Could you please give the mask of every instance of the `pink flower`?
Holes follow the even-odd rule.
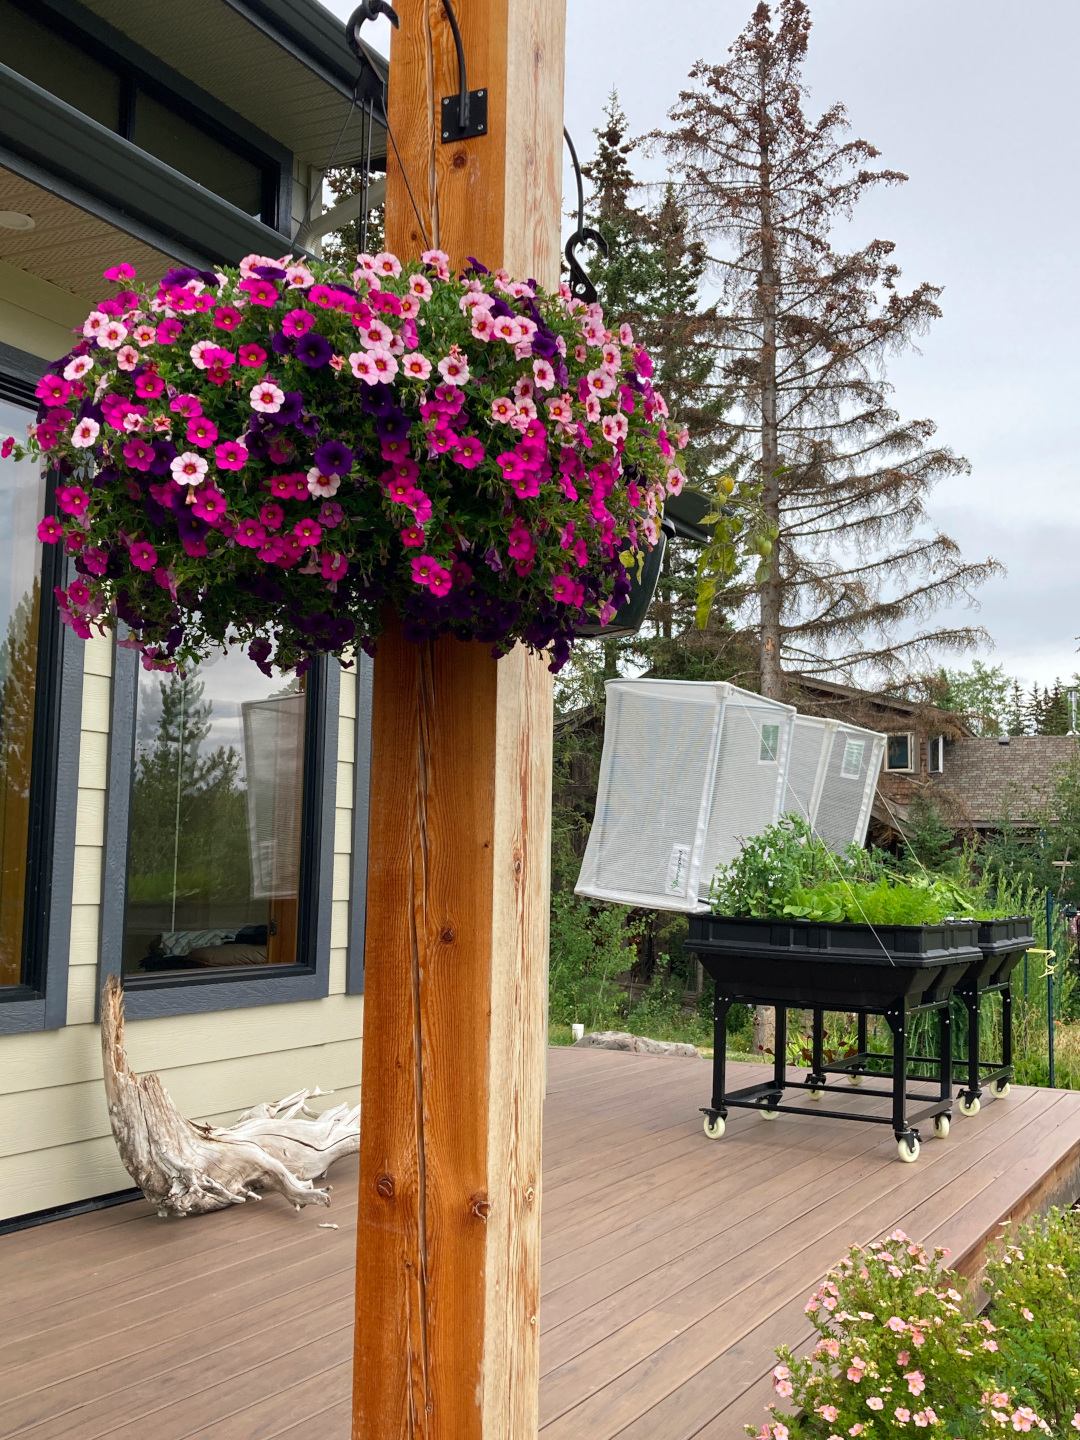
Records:
[[[243,366],[256,368],[262,365],[267,359],[267,352],[258,344],[248,343],[240,346],[238,352],[239,363]]]
[[[117,365],[120,370],[130,373],[139,365],[139,354],[137,349],[129,344],[124,344],[117,353]]]
[[[911,1411],[903,1407],[898,1407],[894,1410],[894,1414],[898,1422],[902,1425],[907,1424],[911,1418]]]
[[[886,1327],[896,1333],[903,1333],[908,1328],[906,1323],[899,1317],[893,1315],[886,1323]]]
[[[401,533],[401,537],[404,547],[421,547],[425,542],[425,533],[422,527],[415,523],[404,528]]]
[[[47,516],[39,522],[37,529],[37,536],[42,543],[55,544],[62,540],[64,533],[62,524],[57,517]]]
[[[374,374],[373,378],[368,380],[368,383],[389,383],[398,372],[398,361],[387,347],[375,347],[368,351],[368,355]]]
[[[76,448],[88,448],[93,445],[100,431],[100,427],[98,422],[88,417],[77,423],[71,437],[71,443]]]
[[[1034,1316],[1030,1309],[1026,1307],[1022,1307],[1020,1312],[1022,1316],[1026,1321],[1031,1322],[1034,1320]],[[1080,1424],[1076,1427],[1080,1430]]]
[[[225,515],[227,504],[225,497],[217,491],[205,486],[197,492],[195,501],[192,507],[194,514],[200,518],[210,521],[214,521]]]
[[[213,318],[213,323],[215,327],[230,331],[236,328],[243,318],[241,311],[232,306],[223,305],[216,308]]]
[[[910,1393],[914,1396],[917,1396],[925,1390],[925,1378],[920,1369],[904,1373],[904,1378],[907,1382]]]
[[[448,385],[462,386],[466,384],[470,377],[468,364],[463,355],[454,354],[453,351],[438,363],[438,370]]]
[[[179,484],[194,486],[202,483],[208,470],[208,462],[201,456],[194,452],[186,452],[175,457],[170,463],[170,469],[174,480]]]
[[[50,407],[62,406],[68,400],[72,393],[72,385],[60,376],[53,374],[48,374],[40,378],[35,388],[35,395],[45,406]]]
[[[284,401],[284,392],[273,382],[268,379],[254,385],[249,392],[251,408],[262,413],[275,413],[280,410]]]
[[[294,524],[293,531],[299,544],[306,547],[317,546],[322,536],[322,528],[316,520],[310,518],[306,518]]]
[[[515,346],[521,341],[522,335],[521,327],[516,319],[511,316],[498,316],[493,323],[493,333],[495,337]]]
[[[585,405],[586,417],[591,423],[595,423],[600,419],[601,413],[601,407],[599,398],[591,394],[586,397]]]
[[[477,305],[472,311],[471,332],[474,338],[487,342],[495,336],[495,322],[489,311]]]
[[[149,470],[150,466],[156,458],[154,449],[150,443],[138,436],[124,444],[123,449],[124,460],[134,469],[145,472]]]
[[[866,1362],[859,1356],[854,1356],[846,1373],[848,1379],[854,1383],[859,1383],[864,1377],[864,1373],[866,1369]]]
[[[266,532],[262,524],[250,518],[245,518],[238,523],[234,536],[237,544],[243,547],[255,549],[262,545],[266,537]]]
[[[155,339],[157,344],[168,345],[175,343],[183,333],[183,323],[175,317],[168,317],[157,326],[155,332]]]
[[[129,554],[132,565],[143,571],[152,571],[157,564],[158,557],[153,545],[144,541],[129,542]]]
[[[437,595],[444,595],[449,592],[452,582],[451,572],[442,567],[432,556],[422,555],[412,558],[410,563],[414,583],[429,589]]]
[[[115,266],[110,267],[103,272],[104,279],[115,282],[122,280],[135,278],[136,272],[134,268],[125,261]]]
[[[214,443],[218,437],[218,427],[204,416],[199,416],[188,421],[186,429],[186,437],[189,443],[205,448]]]
[[[465,435],[452,452],[452,458],[464,468],[470,470],[474,469],[481,464],[485,457],[484,447],[476,437]]]
[[[394,333],[384,321],[373,317],[366,321],[359,329],[359,339],[365,349],[371,350],[376,348],[389,346],[394,337]]]
[[[421,262],[433,268],[438,278],[445,280],[449,279],[449,256],[440,249],[430,249],[422,253]]]
[[[215,458],[218,468],[224,470],[239,470],[243,468],[250,456],[245,446],[235,440],[229,440],[215,445]]]
[[[615,381],[611,374],[603,369],[595,369],[587,373],[586,380],[589,393],[594,396],[601,399],[611,395],[615,387]]]
[[[336,494],[340,486],[341,480],[340,475],[327,475],[322,473],[317,466],[309,470],[306,475],[306,484],[309,494],[313,497],[327,499]]]
[[[397,257],[388,252],[381,252],[374,257],[374,270],[378,274],[392,278],[398,277],[401,273],[401,264]]]
[[[602,347],[602,367],[613,373],[617,372],[621,365],[621,352],[619,347],[609,342]]]
[[[407,376],[422,381],[426,380],[430,374],[432,369],[431,362],[424,356],[418,352],[412,352],[403,362],[402,369]]]
[[[897,1364],[901,1367],[906,1366],[910,1361],[910,1354],[907,1350],[903,1350],[897,1353]]]
[[[552,390],[555,385],[555,373],[549,362],[538,358],[533,361],[533,373],[537,386],[544,390]]]
[[[308,288],[314,283],[314,277],[308,268],[302,262],[286,267],[286,285],[295,288]]]
[[[249,278],[241,281],[238,289],[247,293],[252,304],[267,307],[273,307],[278,299],[278,292],[275,285],[271,281],[264,279]]]
[[[322,554],[321,559],[321,571],[323,578],[329,581],[336,582],[344,577],[348,569],[348,560],[340,554]]]
[[[679,495],[683,488],[685,481],[685,474],[677,467],[673,466],[668,470],[666,480],[666,488],[668,493],[672,495]]]
[[[601,427],[603,436],[610,444],[615,445],[626,438],[628,430],[628,423],[624,414],[602,418]]]
[[[100,310],[92,310],[84,323],[82,332],[85,338],[95,338],[109,322],[109,316]]]
[[[502,423],[509,423],[518,412],[515,403],[507,397],[501,397],[492,402],[491,409],[492,418],[496,421]]]
[[[868,1408],[877,1411],[881,1411],[884,1407],[884,1402],[880,1397],[874,1396],[869,1396],[866,1401]]]
[[[628,346],[632,346],[634,342],[634,338],[632,328],[628,323],[625,322],[620,325],[619,336],[621,344]]]
[[[89,356],[76,356],[65,367],[63,374],[64,379],[71,381],[79,380],[93,368],[93,363]]]
[[[418,273],[411,276],[409,280],[409,290],[412,295],[417,297],[422,303],[430,300],[433,292],[431,284],[424,275]]]

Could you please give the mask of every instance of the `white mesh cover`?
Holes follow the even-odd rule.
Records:
[[[852,843],[860,846],[864,843],[886,740],[885,735],[842,723],[836,724],[828,750],[821,790],[813,822],[815,831],[830,848],[839,853]]]
[[[743,840],[779,818],[786,779],[794,709],[724,683],[616,679],[607,683],[607,717],[594,821],[576,889],[578,894],[676,912],[701,910],[716,865],[732,858]]]
[[[783,812],[799,816],[812,826],[815,822],[833,736],[839,722],[797,714],[794,725]]]

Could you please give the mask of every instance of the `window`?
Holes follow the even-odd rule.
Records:
[[[944,736],[937,736],[930,739],[927,746],[927,768],[929,774],[942,774],[944,769]]]
[[[307,697],[302,680],[266,677],[240,650],[217,655],[185,677],[141,670],[137,694],[122,965],[125,976],[297,964]]]
[[[61,547],[42,547],[35,533],[48,496],[48,482],[33,464],[0,459],[0,1034],[56,1027],[65,1024],[68,948],[70,935],[82,679],[82,646],[61,627],[51,591],[63,580],[67,563]],[[0,345],[0,434],[22,434],[34,416],[33,402],[26,403],[40,362]]]
[[[119,134],[251,216],[275,225],[276,193],[280,177],[280,164],[212,121],[179,95],[172,95],[122,57],[107,50],[79,30],[60,21],[44,23],[12,0],[0,0],[0,62],[107,128]]]
[[[0,987],[24,984],[31,801],[41,599],[42,548],[35,531],[45,509],[45,479],[34,464],[0,459]],[[23,434],[33,414],[0,398],[0,435]]]
[[[887,737],[886,760],[886,771],[909,771],[913,769],[912,758],[914,750],[914,738],[910,733],[900,735],[891,735]]]
[[[770,723],[761,725],[759,758],[759,762],[777,762],[780,738],[780,724]]]
[[[100,978],[122,974],[128,1015],[134,1019],[318,998],[328,993],[333,880],[340,668],[335,660],[319,660],[303,678],[264,675],[239,648],[212,656],[184,677],[142,670],[135,651],[119,645],[115,652],[101,923]]]
[[[842,778],[860,779],[861,775],[865,750],[865,741],[848,738],[845,743],[840,773]]]

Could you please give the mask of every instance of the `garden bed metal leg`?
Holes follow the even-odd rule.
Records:
[[[981,994],[976,983],[963,994],[968,1016],[968,1076],[966,1094],[966,1099],[978,1098],[981,1092],[980,1073],[981,1043]]]
[[[807,1079],[807,1088],[824,1089],[826,1078],[824,1068],[824,1010],[814,1007],[812,1023],[812,1044],[811,1073]]]
[[[1012,1014],[1013,1006],[1010,979],[1005,985],[1001,992],[1002,1000],[1002,1068],[1008,1071],[1007,1079],[1011,1080],[1013,1071],[1013,1031]]]
[[[726,1047],[727,1017],[732,1002],[729,997],[717,993],[714,998],[714,1045],[711,1111],[726,1119],[727,1111],[725,1105],[726,1079]]]
[[[787,1021],[787,1010],[785,1006],[775,1005],[774,1072],[774,1081],[778,1099],[782,1097],[786,1083]]]
[[[892,1114],[894,1133],[898,1142],[911,1133],[906,1117],[907,1057],[908,1040],[907,1031],[907,1007],[903,1003],[887,1011],[886,1016],[893,1036],[893,1069]]]
[[[951,1001],[946,1001],[939,1012],[939,1065],[940,1097],[943,1101],[950,1102],[952,1098],[952,1024]]]

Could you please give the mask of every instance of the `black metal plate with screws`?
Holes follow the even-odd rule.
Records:
[[[487,134],[487,93],[486,88],[468,92],[467,122],[463,128],[460,122],[460,98],[458,94],[444,97],[441,102],[441,139],[444,144],[481,136]]]

